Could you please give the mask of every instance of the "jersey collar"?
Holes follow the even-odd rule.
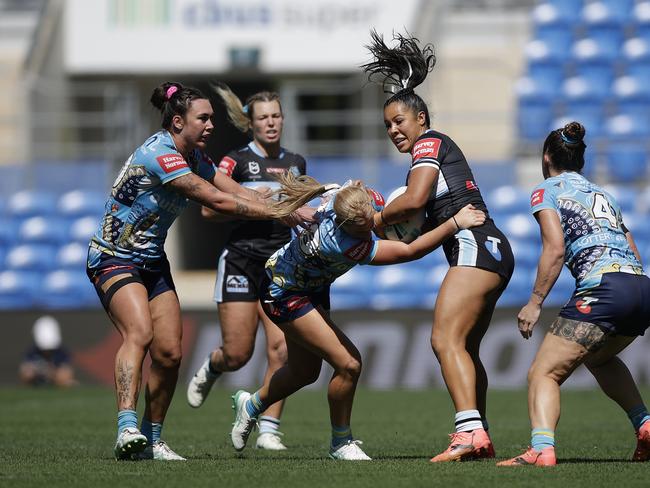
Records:
[[[266,158],[265,157],[260,148],[256,145],[254,141],[251,141],[248,145],[249,149],[257,155],[262,158]],[[283,148],[281,146],[279,155],[277,159],[281,159],[284,157],[285,153]]]

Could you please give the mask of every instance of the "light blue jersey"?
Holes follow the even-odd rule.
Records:
[[[614,197],[576,172],[564,172],[561,174],[547,179],[533,191],[531,198],[531,210],[533,214],[544,209],[552,209],[557,212],[564,232],[565,250],[565,263],[576,280],[576,289],[578,293],[599,286],[603,273],[620,272],[643,274],[642,266],[636,258],[627,241],[625,234],[627,230],[623,223],[621,210]]]
[[[128,158],[113,185],[112,191],[105,207],[105,213],[98,230],[92,238],[88,259],[88,266],[92,268],[98,265],[102,254],[118,257],[140,265],[159,260],[164,254],[163,248],[168,230],[176,218],[187,205],[188,199],[165,184],[192,171],[208,181],[214,178],[216,169],[210,158],[198,149],[193,151],[188,161],[179,153],[168,130],[161,130],[149,138]]]
[[[336,216],[333,209],[336,193],[315,213],[315,223],[273,254],[266,263],[266,270],[271,280],[269,292],[273,298],[280,298],[287,293],[302,291],[309,293],[321,291],[357,264],[367,264],[371,262],[377,251],[378,242],[365,240],[348,235],[335,221]]]

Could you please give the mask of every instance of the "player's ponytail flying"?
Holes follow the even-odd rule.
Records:
[[[392,93],[391,97],[385,102],[384,107],[396,102],[403,103],[416,112],[425,112],[427,128],[430,126],[430,119],[427,107],[423,100],[413,92],[413,89],[423,83],[427,75],[435,67],[436,59],[433,44],[427,44],[421,48],[417,38],[394,33],[392,38],[399,44],[391,48],[386,45],[382,36],[373,29],[371,33],[371,43],[366,47],[374,58],[372,62],[360,66],[368,75],[369,81],[381,84],[385,93]]]

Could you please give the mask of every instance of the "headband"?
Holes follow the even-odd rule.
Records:
[[[178,91],[178,87],[174,85],[171,85],[166,91],[166,100],[170,100],[174,93],[175,93]]]
[[[579,140],[575,139],[572,139],[565,135],[564,131],[562,130],[560,133],[563,141],[568,144],[576,144],[580,141]]]

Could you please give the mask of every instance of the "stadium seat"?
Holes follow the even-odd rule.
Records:
[[[541,5],[535,8],[538,8],[542,5],[550,5],[557,9],[557,11],[561,17],[565,19],[569,22],[574,22],[578,20],[581,11],[583,7],[583,0],[547,0],[546,2],[539,4]]]
[[[41,276],[39,273],[8,270],[0,272],[0,309],[6,310],[13,309],[27,309],[32,308],[35,303],[39,290]]]
[[[386,310],[412,308],[419,308],[423,300],[423,294],[421,293],[395,291],[390,293],[380,292],[371,295],[370,300],[371,307],[375,310]]]
[[[362,310],[370,308],[370,298],[368,294],[362,292],[344,293],[333,291],[330,294],[330,305],[332,310],[347,310],[351,309]]]
[[[624,44],[622,50],[622,56],[625,68],[624,67],[625,74],[641,79],[644,87],[650,80],[650,38],[637,38],[628,39]]]
[[[643,116],[622,114],[611,117],[607,120],[605,126],[607,137],[614,141],[637,141],[641,138],[646,138],[650,136],[650,122]]]
[[[19,225],[18,232],[19,242],[24,243],[61,244],[67,241],[69,232],[69,225],[66,220],[55,217],[51,217],[36,216],[24,220]]]
[[[87,217],[82,217],[73,221],[70,227],[70,240],[76,242],[88,244],[92,236],[98,229],[103,216],[85,216]]]
[[[77,270],[84,270],[86,265],[88,251],[88,247],[77,242],[73,242],[59,248],[56,253],[56,262],[58,266],[64,269]]]
[[[528,240],[523,240],[513,238],[509,239],[513,254],[515,257],[516,267],[523,269],[536,268],[541,252],[541,247],[532,243]]]
[[[69,217],[78,217],[90,215],[97,215],[103,213],[106,200],[106,195],[98,192],[75,190],[61,195],[57,203],[57,210],[59,214]]]
[[[92,307],[96,307],[100,306],[100,302],[94,289],[84,272],[65,270],[56,270],[45,275],[37,301],[40,306],[50,309],[62,309]]]
[[[24,190],[14,194],[9,198],[6,211],[9,216],[24,218],[40,215],[46,216],[55,213],[56,209],[56,196],[52,193],[41,191]]]
[[[581,22],[585,24],[588,32],[592,32],[592,28],[605,27],[610,27],[612,36],[616,34],[615,30],[618,30],[619,41],[623,34],[623,25],[629,22],[632,18],[632,6],[635,0],[601,0],[588,3],[583,8],[581,14]]]
[[[649,40],[650,40],[650,2],[646,1],[641,1],[636,4],[633,10],[633,18],[636,36]]]
[[[624,212],[623,219],[625,225],[632,234],[635,241],[639,249],[645,246],[646,242],[650,241],[650,227],[648,224],[648,217],[647,215],[630,211],[631,212]]]
[[[497,306],[502,307],[521,307],[526,304],[530,296],[533,286],[535,277],[534,272],[528,267],[520,265],[516,260],[515,270],[511,279],[507,287],[497,302]]]
[[[566,47],[572,44],[574,40],[573,28],[571,22],[561,15],[556,6],[547,3],[538,5],[532,12],[532,18],[534,25],[534,38],[545,43],[548,47],[551,54],[558,59],[564,59],[568,58],[568,54]]]
[[[640,212],[645,214],[650,217],[650,187],[648,187],[640,193],[637,198],[638,204],[637,208]]]
[[[607,170],[612,181],[624,183],[635,183],[648,177],[648,154],[647,143],[644,141],[635,142],[631,141],[608,144],[606,152]]]
[[[6,257],[7,252],[7,248],[1,245],[0,246],[0,271],[4,270],[5,257]]]
[[[504,221],[501,228],[502,230],[508,238],[514,238],[533,243],[538,243],[540,240],[540,235],[539,228],[533,216],[528,213],[518,213],[510,216]]]
[[[569,299],[575,289],[575,280],[566,267],[563,267],[561,273],[552,289],[544,302],[545,306],[550,306],[559,307],[564,305]]]
[[[5,259],[5,268],[9,270],[43,272],[51,269],[56,265],[55,260],[55,247],[50,245],[40,244],[25,244],[15,246],[9,249]]]
[[[621,185],[608,184],[601,187],[614,197],[621,209],[624,215],[636,212],[636,206],[638,198],[636,189],[634,187],[621,184]]]
[[[0,217],[0,245],[11,246],[17,243],[18,239],[18,223],[16,219],[5,217]]]
[[[650,87],[648,84],[649,79],[646,81],[639,76],[628,75],[617,78],[613,84],[612,91],[616,105],[616,110],[619,114],[648,119],[650,118]]]
[[[530,77],[526,77],[519,80],[515,87],[519,100],[517,118],[518,131],[521,138],[527,140],[536,142],[541,138],[545,137],[547,128],[553,117],[552,101],[552,97],[555,93],[554,81],[546,83],[543,78],[537,79]]]
[[[421,265],[416,261],[412,262],[383,267],[375,272],[373,292],[378,293],[390,293],[394,292],[399,293],[416,293],[421,292],[426,270],[423,270]]]
[[[529,206],[530,200],[530,194],[517,186],[507,185],[496,188],[486,194],[485,200],[490,212],[496,215],[507,214],[519,212],[526,212]]]

